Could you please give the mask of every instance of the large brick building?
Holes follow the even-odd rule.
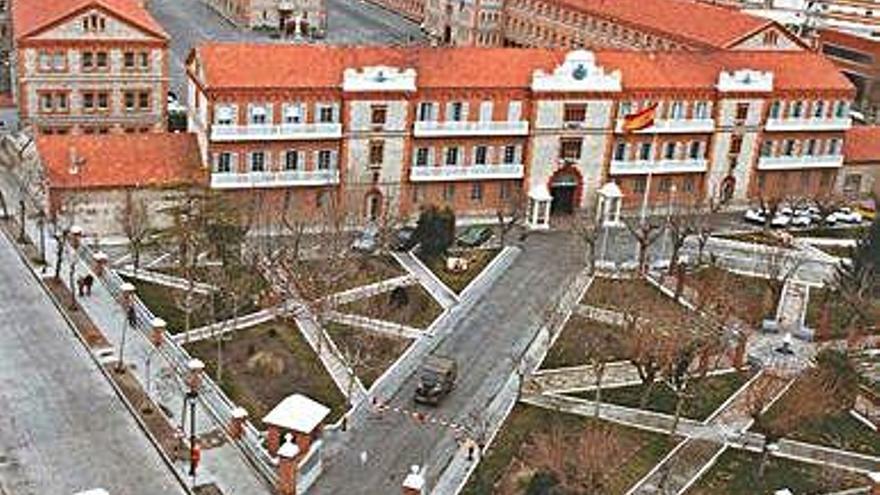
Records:
[[[325,34],[327,22],[325,0],[203,0],[212,8],[237,25],[253,29],[268,29],[277,30],[287,35],[303,35],[318,37]]]
[[[780,25],[772,21],[740,13],[730,9],[683,0],[413,0],[371,0],[424,24],[424,28],[439,42],[460,46],[510,46],[588,48],[624,48],[666,50],[675,49],[759,49],[796,50],[803,49],[804,45]]]
[[[95,133],[160,131],[166,127],[166,95],[169,83],[168,36],[147,11],[140,0],[15,0],[12,6],[12,21],[14,40],[12,67],[15,84],[13,93],[23,125],[31,125],[37,133]]]
[[[591,205],[604,182],[617,181],[630,205],[638,204],[647,191],[652,204],[723,197],[742,204],[766,195],[813,196],[832,191],[843,161],[845,131],[850,128],[849,108],[855,90],[826,58],[809,51],[767,51],[661,52],[478,48],[416,49],[262,45],[256,44],[210,44],[197,47],[188,59],[190,127],[197,134],[213,188],[281,198],[306,211],[329,201],[333,193],[343,193],[368,216],[377,216],[384,207],[408,216],[426,204],[450,204],[461,213],[486,214],[525,194],[548,191],[556,212]],[[629,133],[622,127],[623,118],[655,105],[653,126]]]

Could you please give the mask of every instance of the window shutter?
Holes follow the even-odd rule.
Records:
[[[523,163],[523,159],[522,154],[523,150],[521,145],[517,145],[515,148],[515,163],[517,164],[521,164]]]
[[[453,102],[447,102],[446,104],[444,120],[447,121],[451,121],[451,118],[453,114]]]
[[[338,151],[336,150],[331,150],[330,153],[330,169],[334,169],[338,168],[337,160],[338,156]]]
[[[463,102],[462,105],[462,116],[461,120],[463,121],[467,121],[468,119],[469,104],[467,102]]]

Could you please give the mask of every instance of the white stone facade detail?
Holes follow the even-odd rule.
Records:
[[[344,70],[343,79],[343,91],[349,92],[364,91],[397,91],[412,92],[416,91],[416,72],[413,68],[403,69],[387,66],[376,66],[357,69],[352,68]]]
[[[593,91],[612,92],[620,92],[622,88],[622,77],[620,71],[615,71],[608,73],[601,67],[596,65],[595,55],[591,51],[581,50],[576,50],[568,53],[563,64],[558,66],[550,75],[539,69],[534,72],[531,85],[532,91],[561,92]]]

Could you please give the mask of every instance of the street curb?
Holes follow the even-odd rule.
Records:
[[[135,408],[112,378],[109,371],[100,363],[91,348],[78,332],[74,323],[67,313],[63,306],[53,295],[43,279],[32,267],[14,239],[10,239],[5,229],[1,229],[5,237],[13,246],[14,250],[30,274],[36,281],[48,298],[67,324],[68,329],[82,346],[88,355],[91,361],[98,369],[110,385],[114,393],[133,418],[138,426],[158,453],[163,462],[187,494],[193,495],[193,492],[186,481],[177,470],[175,465],[161,447],[157,439],[147,427],[146,424],[137,412]]]

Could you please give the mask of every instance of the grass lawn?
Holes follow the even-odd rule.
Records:
[[[763,230],[759,230],[757,231],[753,231],[740,233],[719,235],[716,237],[737,241],[783,248],[791,247],[769,231]]]
[[[821,340],[843,338],[847,336],[848,329],[844,327],[849,323],[853,312],[848,305],[844,304],[834,292],[827,289],[810,287],[810,291],[805,321],[807,326],[817,331],[817,339]],[[826,335],[822,330],[822,318],[823,308],[826,303],[830,305],[829,310],[828,331]],[[880,300],[875,303],[875,312],[880,312]]]
[[[442,312],[442,307],[419,285],[413,285],[400,288],[406,293],[406,301],[399,304],[393,299],[392,292],[383,293],[367,298],[354,301],[340,306],[338,310],[342,312],[356,314],[376,319],[385,320],[418,328],[427,328]]]
[[[691,488],[685,493],[689,495],[759,495],[771,494],[780,489],[787,488],[799,495],[818,495],[868,485],[868,480],[864,477],[833,468],[827,468],[778,457],[772,457],[768,460],[763,477],[758,479],[757,474],[759,454],[731,448],[723,453],[712,468]]]
[[[853,247],[843,246],[824,245],[822,246],[814,246],[818,249],[832,256],[843,258],[847,258],[851,257]]]
[[[453,272],[446,269],[446,258],[440,257],[431,258],[419,257],[434,274],[455,293],[461,293],[473,279],[477,277],[483,270],[499,253],[501,249],[471,249],[454,252],[450,254],[468,259],[469,261],[468,270],[460,272]]]
[[[776,307],[776,300],[772,302],[767,280],[734,273],[715,266],[706,266],[687,276],[685,283],[704,295],[706,307],[721,314],[730,314],[754,326],[759,326],[766,315],[775,315]]]
[[[550,432],[557,428],[562,434],[559,442],[542,442],[564,451],[570,451],[583,442],[590,446],[591,462],[599,465],[604,476],[601,493],[621,494],[650,470],[674,445],[674,439],[664,435],[634,429],[590,418],[567,414],[527,405],[518,404],[513,410],[486,454],[469,480],[462,493],[466,495],[485,495],[523,493],[557,493],[546,491],[527,491],[529,483],[535,484],[537,478],[547,474],[547,470],[540,465],[543,457],[534,453],[536,442],[547,439]],[[607,439],[611,441],[601,441],[590,442],[591,439]]]
[[[355,372],[367,389],[402,355],[412,342],[408,339],[387,336],[341,324],[331,322],[325,326],[325,329],[344,357],[348,360],[350,356],[356,356],[361,365],[355,367]]]
[[[324,286],[332,293],[340,292],[404,275],[407,273],[391,255],[365,255],[353,254],[352,256],[341,259],[311,259],[300,262],[300,268],[306,276],[315,279],[318,285]],[[325,296],[326,292],[316,295]],[[319,287],[323,291],[324,287]]]
[[[607,342],[608,347],[603,355],[610,361],[624,359],[625,352],[621,334],[622,328],[602,323],[585,318],[575,313],[568,321],[554,344],[549,350],[547,355],[541,366],[542,369],[551,369],[583,365],[588,364],[586,355],[587,347],[592,338],[596,338],[598,342]]]
[[[845,227],[819,227],[811,229],[801,230],[795,230],[790,233],[797,237],[833,238],[834,239],[858,239],[867,231],[868,227],[862,226],[847,226]]]
[[[693,398],[685,401],[682,410],[683,417],[699,421],[704,421],[750,378],[751,374],[744,372],[733,372],[720,375],[711,375],[701,379],[693,379],[688,388],[688,393],[693,394]],[[643,384],[602,390],[601,401],[624,406],[638,408],[644,389]],[[647,404],[645,408],[649,410],[672,415],[675,411],[676,399],[674,391],[663,383],[655,383]],[[590,400],[594,399],[594,391],[572,394]]]
[[[600,277],[596,277],[590,286],[581,303],[606,309],[615,310],[627,310],[627,303],[638,303],[639,307],[653,308],[685,313],[685,308],[644,279],[640,278],[628,279],[615,279]]]
[[[223,344],[223,379],[219,384],[234,402],[248,410],[254,423],[260,426],[262,417],[287,396],[296,393],[301,393],[331,408],[330,423],[335,422],[345,411],[346,401],[316,355],[297,329],[294,324],[279,320],[234,333]],[[186,346],[191,355],[205,361],[208,374],[216,377],[217,355],[217,340],[209,339]]]
[[[180,290],[161,285],[129,278],[123,277],[125,281],[135,284],[137,295],[142,301],[155,315],[166,321],[169,334],[174,334],[183,332],[185,328],[186,314],[182,308],[185,300],[185,292]],[[199,294],[193,294],[193,310],[190,315],[190,328],[194,329],[209,323],[207,297]]]

